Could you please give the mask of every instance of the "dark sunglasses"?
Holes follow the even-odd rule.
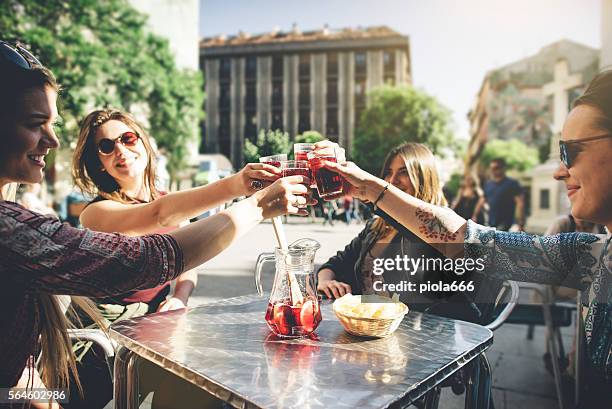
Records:
[[[612,137],[612,134],[604,134],[586,138],[563,141],[559,142],[560,155],[560,159],[568,170],[574,163],[577,157],[581,150],[580,144],[587,142],[598,140],[610,137]]]
[[[0,41],[0,55],[6,60],[24,69],[28,70],[32,69],[34,65],[42,66],[39,60],[31,53],[26,49],[17,43],[18,44],[13,45],[5,41]]]
[[[136,132],[129,131],[122,134],[118,137],[114,139],[105,138],[100,140],[98,143],[98,152],[102,155],[109,155],[113,153],[117,142],[121,143],[124,147],[134,147],[137,143],[140,137]]]

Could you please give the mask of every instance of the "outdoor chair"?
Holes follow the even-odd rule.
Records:
[[[503,281],[488,277],[484,277],[479,283],[479,287],[476,296],[480,301],[485,300],[497,291],[497,297],[491,298],[494,302],[477,302],[482,314],[481,325],[493,331],[501,327],[508,319],[516,305],[519,294],[519,286],[513,281]],[[481,372],[491,373],[491,367],[484,353],[466,365],[467,371],[460,370],[439,386],[428,392],[420,402],[416,403],[416,407],[427,409],[438,409],[439,401],[442,387],[450,386],[455,394],[459,395],[465,392],[467,384],[476,384]],[[484,407],[483,402],[489,402],[489,408],[493,407],[490,392],[491,385],[485,385],[484,389],[472,394],[466,392],[465,401],[465,408],[475,407],[478,401],[482,403],[478,407]],[[473,370],[475,365],[477,370]]]
[[[533,326],[538,325],[545,326],[547,330],[546,343],[550,352],[551,362],[559,408],[564,409],[564,404],[561,371],[567,366],[567,360],[560,330],[561,327],[571,327],[573,313],[577,308],[574,303],[555,301],[551,286],[529,283],[521,283],[520,288],[536,292],[541,297],[542,305],[526,304],[519,304],[506,322],[518,324],[525,324],[529,326],[527,338],[532,339]],[[575,376],[575,401],[578,402],[579,396],[579,380],[580,352],[582,345],[582,334],[581,315],[578,308],[576,326],[576,366],[577,370]],[[577,299],[580,306],[580,293]]]

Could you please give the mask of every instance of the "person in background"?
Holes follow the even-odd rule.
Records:
[[[524,196],[520,184],[516,180],[506,176],[506,161],[502,158],[495,158],[490,162],[489,169],[492,178],[484,184],[484,195],[489,208],[489,218],[488,222],[490,226],[500,230],[508,231],[515,223],[515,212],[518,216],[516,222],[520,231],[524,231],[525,220]]]
[[[452,209],[458,214],[466,219],[469,219],[480,224],[484,224],[484,216],[483,209],[486,202],[483,191],[478,184],[476,178],[472,175],[466,175],[464,178],[456,197],[451,206]]]

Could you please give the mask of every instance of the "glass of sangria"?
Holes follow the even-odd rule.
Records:
[[[341,175],[323,166],[325,161],[340,163],[345,163],[345,153],[343,148],[335,147],[328,147],[307,153],[308,158],[313,178],[315,180],[317,189],[320,197],[324,200],[333,200],[342,194],[344,179]]]
[[[259,162],[267,164],[280,168],[281,164],[283,161],[287,161],[287,154],[278,154],[274,155],[266,156],[259,158]]]

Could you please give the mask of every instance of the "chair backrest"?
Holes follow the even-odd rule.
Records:
[[[483,323],[485,327],[493,331],[500,327],[507,319],[510,315],[515,306],[516,306],[519,294],[519,286],[513,281],[504,281],[503,284],[493,305],[493,316],[489,317],[490,321],[487,323]]]

